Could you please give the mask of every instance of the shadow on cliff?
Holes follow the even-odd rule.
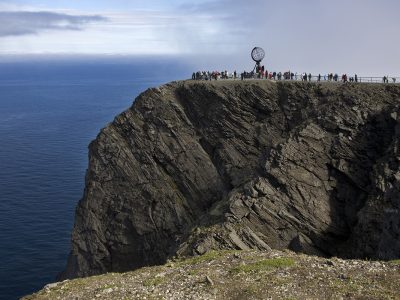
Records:
[[[332,189],[329,200],[330,204],[330,215],[331,223],[326,231],[322,233],[320,237],[312,239],[317,247],[330,256],[336,256],[344,258],[379,258],[386,259],[370,249],[377,249],[377,245],[374,245],[373,237],[381,234],[381,228],[380,223],[384,221],[376,219],[370,223],[367,231],[356,230],[361,218],[366,217],[359,212],[369,204],[367,199],[374,198],[375,205],[381,205],[374,189],[374,169],[378,161],[384,157],[392,142],[395,133],[396,121],[391,117],[394,107],[369,115],[362,126],[356,130],[350,130],[338,127],[334,134],[333,142],[330,153],[331,163],[327,164]]]
[[[386,103],[386,108],[373,110],[375,103],[368,99],[369,103],[364,103],[358,99],[362,93],[358,85],[337,85],[336,94],[331,92],[326,86],[320,84],[304,83],[297,83],[294,91],[289,90],[294,86],[283,83],[278,83],[279,105],[287,121],[286,131],[290,132],[305,123],[313,122],[325,130],[331,140],[329,155],[330,160],[325,167],[329,175],[327,195],[329,199],[329,223],[326,229],[321,232],[316,231],[306,232],[299,231],[298,235],[291,241],[288,247],[294,251],[325,256],[337,256],[345,258],[384,258],[378,252],[377,238],[382,232],[381,220],[371,217],[371,223],[364,227],[358,226],[361,218],[366,216],[359,212],[368,205],[367,200],[375,197],[378,207],[380,203],[374,189],[374,168],[377,162],[384,157],[393,140],[397,123],[390,114],[396,109],[396,98],[392,99],[392,103]],[[271,177],[267,173],[265,176],[271,181]],[[314,199],[319,202],[325,199]]]

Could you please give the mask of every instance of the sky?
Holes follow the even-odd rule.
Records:
[[[386,74],[400,77],[400,41],[398,37],[400,26],[400,0],[246,0],[186,0],[20,0],[0,0],[0,58],[22,55],[85,55],[178,56],[195,61],[197,65],[207,67],[227,65],[243,68],[251,66],[250,51],[255,46],[261,46],[267,53],[263,62],[269,70],[295,70],[299,72],[344,72],[348,73],[357,72],[367,76]]]

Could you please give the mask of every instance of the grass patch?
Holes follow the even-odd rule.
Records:
[[[192,270],[191,270],[187,273],[192,276],[198,275],[200,271],[196,269]]]
[[[116,285],[114,284],[107,284],[103,286],[102,287],[103,290],[116,287]]]
[[[395,259],[397,260],[393,260],[389,261],[390,263],[396,265],[400,265],[400,259]]]
[[[199,264],[205,262],[211,261],[228,254],[235,253],[238,251],[234,250],[223,250],[219,251],[211,250],[202,255],[193,257],[179,261],[177,262],[178,266],[181,265],[192,265]]]
[[[293,259],[289,258],[273,258],[269,259],[261,260],[260,261],[253,263],[245,265],[240,265],[233,268],[231,270],[232,273],[239,273],[243,272],[245,273],[254,272],[258,272],[272,269],[288,267],[294,266],[295,263]]]
[[[156,286],[161,284],[166,281],[164,277],[153,277],[155,278],[150,278],[145,280],[143,283],[143,284],[145,287]]]

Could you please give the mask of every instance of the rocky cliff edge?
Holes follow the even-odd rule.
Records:
[[[244,81],[204,82],[182,81],[147,90],[137,98],[132,107],[115,118],[89,146],[89,163],[84,194],[77,207],[72,239],[72,247],[67,266],[59,279],[81,277],[109,272],[121,272],[149,265],[162,264],[170,257],[202,254],[210,250],[236,249],[247,250],[289,249],[309,254],[350,258],[394,259],[400,257],[400,155],[399,151],[400,85]]]

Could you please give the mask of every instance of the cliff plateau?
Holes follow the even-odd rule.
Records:
[[[210,250],[236,249],[247,250],[285,249],[327,257],[393,259],[400,257],[400,110],[400,85],[243,81],[204,82],[182,81],[147,90],[137,98],[132,107],[115,118],[89,146],[89,163],[84,194],[77,207],[72,239],[72,248],[66,268],[58,279],[90,276],[107,272],[121,272],[147,265],[162,264],[170,257],[203,254]]]

